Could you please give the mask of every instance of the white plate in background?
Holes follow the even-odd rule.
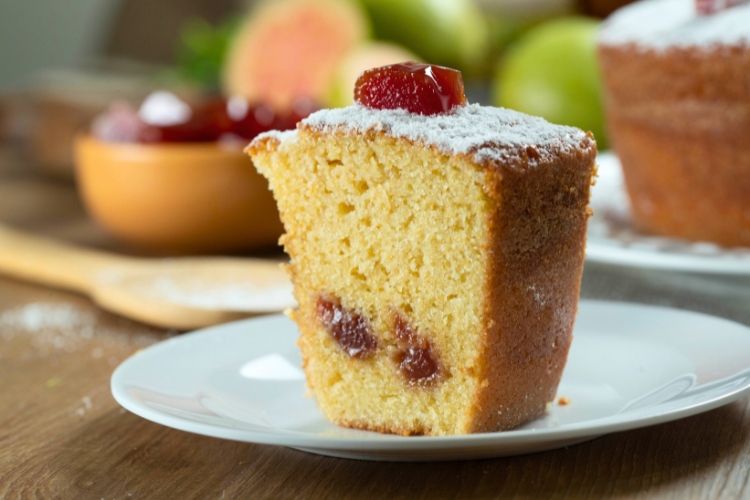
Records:
[[[599,168],[599,177],[595,186],[593,186],[591,204],[594,214],[589,221],[586,256],[589,261],[617,265],[699,273],[750,275],[750,248],[724,248],[712,243],[696,243],[668,237],[647,235],[639,232],[633,225],[630,217],[628,200],[619,159],[611,152],[600,153],[597,161]]]
[[[177,429],[219,438],[290,447],[324,455],[367,460],[428,461],[487,458],[549,450],[581,442],[609,433],[661,423],[700,413],[734,401],[750,392],[750,328],[726,320],[690,312],[635,304],[581,301],[575,329],[575,337],[558,394],[571,399],[568,406],[551,405],[544,415],[512,431],[448,437],[405,437],[341,428],[325,420],[312,399],[305,397],[304,376],[296,341],[298,332],[295,324],[282,315],[238,321],[175,337],[136,354],[120,365],[112,375],[111,386],[115,399],[128,410],[147,419]]]

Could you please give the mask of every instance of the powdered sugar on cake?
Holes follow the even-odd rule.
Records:
[[[741,46],[750,47],[750,3],[736,6],[714,14],[701,16],[696,13],[695,0],[646,0],[628,6],[617,11],[603,24],[599,40],[602,45],[621,45],[632,44],[641,49],[662,51],[672,47],[683,48],[695,47],[708,49],[717,46]]]
[[[447,154],[469,154],[478,164],[493,161],[506,161],[510,158],[529,155],[526,148],[532,146],[536,152],[527,159],[532,164],[540,159],[544,159],[553,152],[570,151],[580,148],[587,139],[586,134],[579,129],[552,124],[540,118],[501,108],[487,107],[474,104],[457,107],[449,113],[427,116],[410,113],[404,110],[377,110],[358,105],[338,109],[322,110],[311,115],[301,123],[302,128],[311,128],[326,133],[336,130],[350,131],[354,133],[384,132],[394,137],[435,147]]]
[[[296,135],[296,130],[288,130],[284,131],[274,130],[264,132],[259,135],[255,138],[261,140],[265,138],[272,138],[280,142],[283,142],[288,139]]]

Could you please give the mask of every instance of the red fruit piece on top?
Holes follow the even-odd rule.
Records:
[[[432,115],[450,111],[454,107],[466,104],[466,100],[461,72],[450,68],[412,62],[406,62],[367,70],[359,76],[355,86],[354,98],[357,103],[371,108],[382,109],[405,109],[413,113]]]
[[[695,3],[698,15],[711,15],[726,9],[740,5],[747,2],[749,0],[696,0]]]
[[[714,13],[719,10],[719,6],[717,0],[695,0],[696,10],[699,15],[709,15]]]

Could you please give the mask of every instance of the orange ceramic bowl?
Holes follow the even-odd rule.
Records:
[[[156,145],[109,143],[87,136],[80,136],[76,143],[76,175],[80,193],[90,215],[115,237],[134,245],[154,250],[181,253],[223,252],[272,246],[277,244],[282,228],[275,202],[264,177],[257,173],[250,158],[238,149],[231,149],[215,143],[160,144]]]

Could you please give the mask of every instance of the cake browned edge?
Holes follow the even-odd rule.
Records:
[[[576,312],[584,261],[587,220],[592,213],[588,207],[591,186],[596,173],[596,144],[590,131],[583,137],[579,148],[567,152],[559,147],[545,164],[529,165],[542,158],[535,146],[517,147],[506,162],[488,161],[482,163],[487,175],[488,196],[499,205],[489,213],[488,270],[490,274],[484,307],[485,322],[482,337],[485,365],[478,368],[482,385],[474,406],[468,410],[474,424],[467,432],[489,432],[512,428],[540,414],[554,398],[568,355]],[[383,426],[361,421],[340,419],[334,423],[351,428],[404,435],[430,435],[432,430]],[[252,155],[263,149],[272,153],[281,143],[277,135],[265,135],[254,140],[244,151]],[[543,314],[535,315],[536,294],[546,289],[556,290],[548,295],[559,298],[559,303]],[[553,271],[540,280],[531,278],[544,263]],[[531,344],[539,352],[555,351],[545,358],[535,357],[526,348]],[[550,224],[558,224],[558,231],[548,232]],[[530,220],[527,216],[530,212],[541,216]],[[502,408],[514,400],[514,408]],[[473,161],[471,153],[460,154]],[[303,351],[303,368],[307,362]],[[544,243],[538,246],[539,237]],[[370,131],[365,134],[383,133]]]
[[[587,222],[591,212],[589,208],[590,188],[596,173],[596,144],[590,131],[574,151],[561,151],[547,164],[530,167],[529,163],[537,154],[532,146],[510,163],[492,164],[488,170],[493,198],[500,200],[501,206],[491,214],[488,259],[490,280],[485,307],[487,322],[484,333],[487,366],[480,367],[479,378],[490,381],[481,390],[474,411],[474,426],[469,432],[487,432],[511,428],[540,414],[554,397],[567,359],[577,309],[585,252]],[[523,401],[512,408],[502,408],[506,401]],[[550,308],[539,302],[554,301]]]

